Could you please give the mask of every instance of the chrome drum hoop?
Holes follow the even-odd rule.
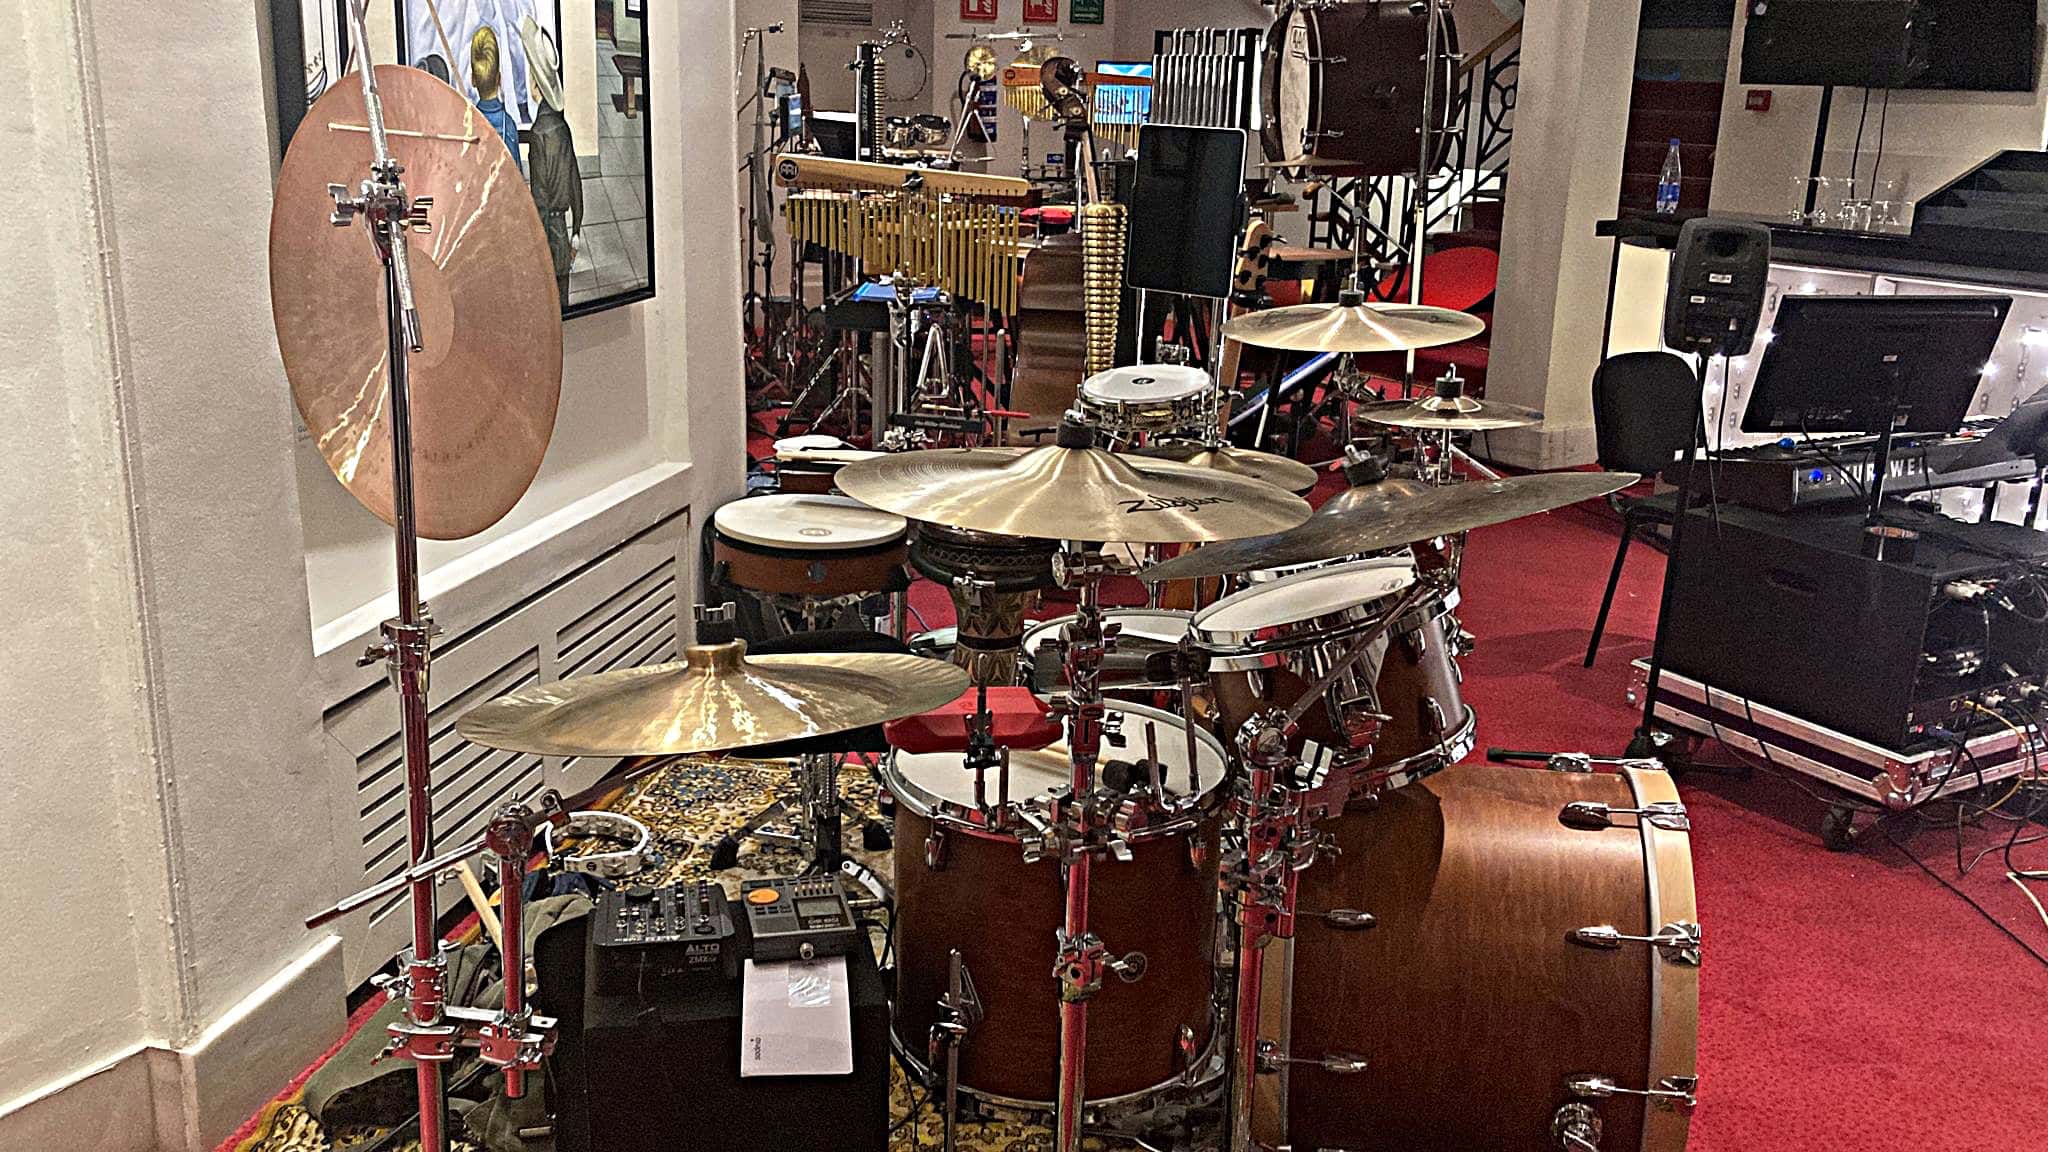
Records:
[[[1350,798],[1353,802],[1370,801],[1385,792],[1399,789],[1428,778],[1462,761],[1476,748],[1476,710],[1466,705],[1462,719],[1440,745],[1368,771],[1365,766],[1370,757],[1350,758],[1355,774],[1352,778]]]
[[[1136,401],[1080,396],[1078,403],[1083,413],[1103,434],[1116,439],[1127,439],[1140,434],[1158,434],[1186,432],[1200,426],[1205,420],[1210,399],[1206,393],[1170,399]]]
[[[1383,624],[1394,601],[1414,582],[1414,566],[1393,558],[1380,558],[1327,567],[1318,567],[1249,586],[1197,614],[1188,634],[1195,646],[1218,658],[1282,656],[1338,643]],[[1332,611],[1292,621],[1247,627],[1224,627],[1213,622],[1218,610],[1234,603],[1242,605],[1283,590],[1350,574],[1363,576],[1382,571],[1389,573],[1407,572],[1410,580]],[[1275,666],[1282,661],[1276,659],[1260,661],[1263,666]]]

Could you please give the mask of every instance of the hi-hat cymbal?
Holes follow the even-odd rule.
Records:
[[[1295,351],[1360,353],[1414,350],[1459,342],[1484,333],[1486,324],[1470,314],[1421,305],[1364,303],[1352,305],[1332,303],[1291,306],[1244,314],[1225,323],[1223,336],[1249,345]]]
[[[948,662],[897,654],[831,653],[745,657],[743,643],[688,648],[684,662],[626,669],[530,687],[472,709],[456,723],[459,736],[484,746],[549,756],[647,756],[731,750],[845,732],[930,710],[957,698],[970,684],[965,672]]]
[[[1274,532],[1301,523],[1311,511],[1304,501],[1269,484],[1210,469],[1087,448],[1051,446],[1028,448],[941,449],[899,453],[847,465],[834,477],[841,492],[873,507],[948,527],[1022,537],[1137,543],[1206,542]]]
[[[492,126],[463,95],[420,69],[385,64],[376,70],[393,156],[403,165],[406,188],[414,198],[431,198],[430,231],[409,236],[410,263],[425,349],[408,357],[417,528],[422,538],[456,539],[483,531],[510,511],[534,479],[554,428],[562,370],[560,302],[547,238],[517,165]],[[298,411],[330,469],[357,500],[387,523],[394,518],[382,269],[362,225],[334,227],[329,182],[353,185],[368,175],[372,153],[359,77],[336,83],[309,109],[279,172],[269,236],[271,292],[279,347]]]
[[[1506,522],[1616,492],[1641,478],[1632,473],[1562,472],[1510,477],[1495,481],[1476,481],[1418,490],[1407,485],[1356,489],[1341,510],[1317,515],[1296,529],[1268,536],[1204,546],[1139,573],[1147,582],[1229,575],[1387,550],[1436,537]]]
[[[1159,441],[1135,450],[1135,454],[1149,458],[1166,460],[1264,482],[1297,494],[1306,493],[1316,485],[1319,475],[1313,467],[1284,456],[1228,445],[1213,447],[1193,442],[1168,440]]]
[[[1531,426],[1542,423],[1543,413],[1537,410],[1496,401],[1484,401],[1466,396],[1444,397],[1430,395],[1408,400],[1390,400],[1360,404],[1355,410],[1367,420],[1383,425],[1428,431],[1473,432]]]

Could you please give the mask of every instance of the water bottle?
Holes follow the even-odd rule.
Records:
[[[1678,137],[1669,140],[1669,148],[1659,176],[1655,210],[1658,214],[1674,214],[1678,211],[1681,193],[1682,175],[1681,146]]]

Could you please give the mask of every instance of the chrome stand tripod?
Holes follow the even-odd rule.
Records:
[[[369,176],[352,191],[344,184],[328,185],[335,204],[330,220],[338,228],[363,220],[383,270],[391,440],[397,616],[381,624],[383,640],[369,649],[358,663],[384,662],[399,700],[405,782],[412,941],[398,976],[386,982],[387,990],[406,1005],[401,1020],[391,1026],[387,1052],[416,1062],[421,1147],[428,1152],[445,1152],[447,1137],[442,1067],[464,1043],[476,1045],[483,1060],[504,1070],[506,1095],[515,1099],[525,1093],[524,1072],[536,1068],[552,1044],[552,1021],[534,1016],[525,1003],[521,897],[526,864],[533,847],[533,826],[510,808],[491,823],[487,842],[498,858],[502,898],[505,1001],[502,1012],[492,1013],[445,1004],[445,960],[437,926],[435,873],[420,870],[433,855],[428,702],[433,624],[419,593],[419,554],[414,490],[408,354],[424,351],[408,256],[408,233],[428,231],[431,200],[410,198],[402,178],[404,169],[391,155],[374,68],[366,48],[358,53],[372,159]],[[356,43],[368,45],[364,0],[348,0]]]

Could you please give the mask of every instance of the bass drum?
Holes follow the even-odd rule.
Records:
[[[1341,851],[1301,873],[1300,907],[1361,909],[1377,917],[1371,930],[1340,930],[1303,916],[1292,945],[1291,997],[1269,985],[1267,1003],[1293,1001],[1266,1030],[1294,1058],[1283,1085],[1285,1141],[1295,1147],[1381,1152],[1421,1148],[1526,1149],[1585,1147],[1560,1140],[1572,1122],[1600,1148],[1676,1152],[1686,1144],[1688,1117],[1684,1103],[1588,1091],[1589,1076],[1623,1090],[1658,1089],[1689,1096],[1695,1076],[1699,950],[1688,832],[1672,781],[1658,770],[1594,775],[1463,764],[1323,824]],[[1565,824],[1566,806],[1586,801],[1620,810],[1671,805],[1654,817],[1615,814],[1608,828]],[[1312,1063],[1335,1052],[1363,1056],[1370,1066],[1355,1075],[1326,1072]],[[1614,939],[1663,933],[1685,944],[1668,947]],[[1260,1125],[1270,1132],[1283,1122],[1269,1111]]]
[[[1318,176],[1385,176],[1416,171],[1427,55],[1427,7],[1400,0],[1346,0],[1340,3],[1290,1],[1283,4],[1267,36],[1262,71],[1264,121],[1261,134],[1266,160],[1277,165],[1311,162]],[[1444,32],[1438,43],[1438,75],[1434,91],[1437,154],[1431,168],[1442,166],[1452,139],[1443,129],[1456,123],[1457,37],[1449,12],[1443,12]]]
[[[1049,859],[1027,864],[1018,837],[981,826],[973,805],[973,778],[959,754],[898,754],[884,764],[881,781],[899,800],[894,833],[897,981],[894,1020],[899,1049],[922,1061],[946,986],[950,950],[958,949],[986,1014],[960,1048],[960,1078],[972,1096],[993,1105],[1049,1113],[1056,1095],[1060,1012],[1053,960],[1065,903],[1059,866]],[[1131,861],[1100,858],[1093,870],[1089,925],[1115,955],[1143,952],[1147,969],[1134,984],[1110,978],[1089,1006],[1088,1087],[1091,1115],[1140,1110],[1169,1096],[1197,1071],[1210,1040],[1217,897],[1217,802],[1226,767],[1223,746],[1208,733],[1198,733],[1196,779],[1190,780],[1185,732],[1177,717],[1142,706],[1110,703],[1105,713],[1120,722],[1125,748],[1104,747],[1103,758],[1142,759],[1152,726],[1167,797],[1187,814],[1130,836]],[[1071,780],[1065,742],[1037,751],[1013,752],[1010,761],[1011,797],[1018,802]],[[997,784],[991,773],[987,799],[995,804]]]

